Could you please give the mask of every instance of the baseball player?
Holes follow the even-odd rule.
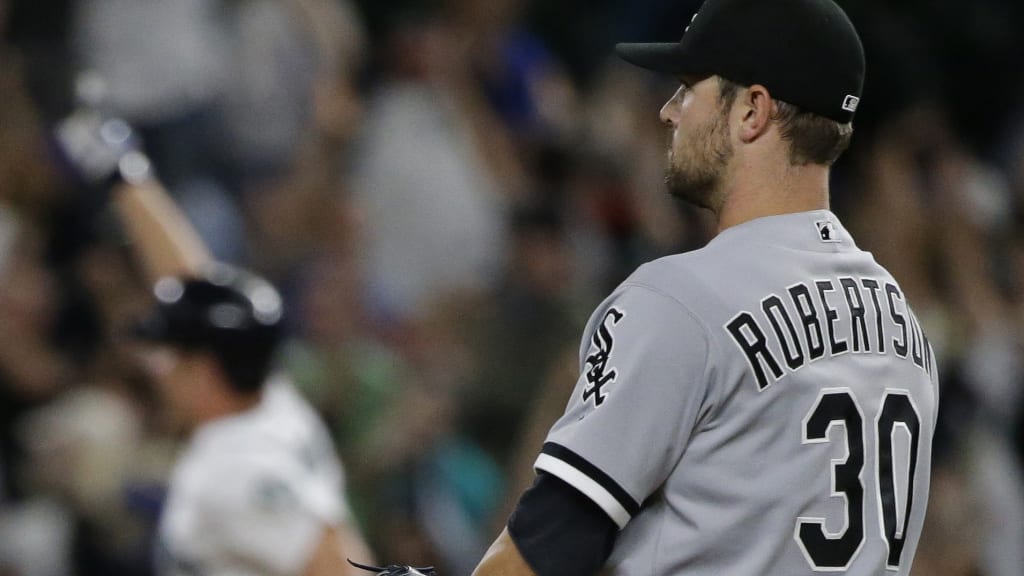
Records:
[[[344,476],[326,430],[312,409],[283,378],[270,375],[271,359],[281,337],[282,302],[274,289],[263,280],[227,265],[214,265],[196,277],[167,277],[155,284],[156,308],[138,327],[137,335],[156,346],[145,353],[162,395],[192,431],[189,444],[175,466],[159,530],[157,573],[171,575],[301,574],[310,575],[345,573],[345,554],[366,556],[356,533],[346,526],[348,512],[342,498]]]
[[[68,159],[88,181],[111,187],[112,202],[154,288],[155,306],[136,328],[136,336],[146,343],[141,354],[169,408],[190,433],[190,441],[175,466],[160,523],[156,554],[156,573],[169,576],[310,575],[364,574],[344,559],[373,560],[361,537],[351,524],[343,493],[343,470],[321,419],[283,376],[272,374],[274,352],[282,339],[282,302],[272,285],[242,270],[214,262],[205,245],[152,174],[145,156],[128,144],[130,131],[125,124],[82,111],[61,124],[57,136]]]
[[[678,43],[618,45],[617,53],[629,62],[679,78],[680,86],[660,112],[671,134],[666,181],[671,194],[714,212],[720,233],[703,249],[650,262],[634,272],[593,313],[580,348],[581,373],[564,415],[554,424],[535,464],[536,479],[473,574],[567,576],[603,573],[626,576],[727,575],[793,576],[827,572],[860,576],[909,575],[928,500],[931,447],[937,413],[937,367],[931,348],[898,282],[867,253],[860,250],[829,206],[829,167],[848,145],[865,69],[862,45],[846,14],[831,0],[706,0]]]

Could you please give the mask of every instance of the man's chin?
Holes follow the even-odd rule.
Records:
[[[713,183],[703,183],[682,181],[669,175],[665,180],[666,188],[670,196],[678,200],[701,208],[710,209],[712,208],[711,198],[714,187]]]

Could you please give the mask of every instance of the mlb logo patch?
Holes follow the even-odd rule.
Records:
[[[824,243],[839,243],[841,240],[837,231],[834,222],[825,220],[827,221],[820,221],[815,223],[820,241]]]
[[[847,95],[844,100],[842,105],[842,109],[852,113],[856,111],[859,104],[860,99],[857,97],[851,95]]]

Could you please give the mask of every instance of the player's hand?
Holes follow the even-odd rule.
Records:
[[[149,177],[150,163],[142,152],[140,140],[127,122],[103,110],[102,103],[102,83],[95,77],[80,78],[77,93],[78,106],[73,113],[56,124],[53,134],[61,158],[69,170],[84,184],[98,188],[105,188],[118,179],[139,181]]]
[[[379,576],[435,576],[434,567],[423,567],[415,568],[410,566],[398,565],[390,565],[383,567],[370,566],[364,565],[348,560],[350,564],[358,568],[372,572]]]
[[[116,118],[106,118],[96,111],[85,109],[79,109],[59,123],[55,130],[55,137],[62,157],[75,175],[88,185],[103,186],[113,178],[120,176],[126,179],[148,177],[150,168],[148,159],[141,153],[138,141],[129,125],[123,120]]]

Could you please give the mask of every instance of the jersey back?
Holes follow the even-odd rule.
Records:
[[[817,211],[762,218],[728,229],[701,250],[658,260],[641,267],[594,312],[581,345],[581,374],[566,411],[550,432],[535,468],[567,481],[602,507],[622,529],[608,563],[612,574],[633,576],[750,574],[788,576],[826,572],[863,576],[908,575],[924,519],[938,399],[935,358],[897,282],[867,253],[860,250],[832,212]]]

